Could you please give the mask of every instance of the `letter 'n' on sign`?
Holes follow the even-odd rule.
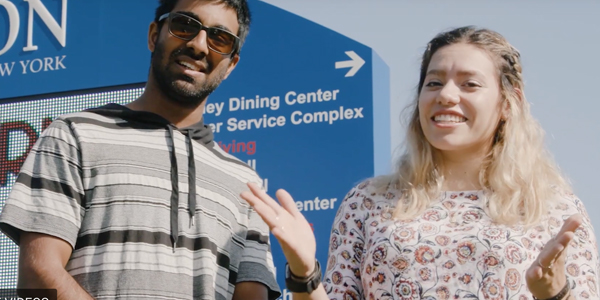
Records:
[[[62,0],[61,23],[59,24],[44,5],[41,0],[22,0],[29,3],[28,18],[27,43],[23,50],[24,51],[34,51],[39,50],[37,46],[33,44],[33,27],[34,13],[38,14],[42,21],[61,45],[61,46],[66,47],[67,15],[67,0]],[[2,55],[12,48],[18,36],[20,24],[20,18],[18,10],[14,4],[7,0],[0,0],[0,4],[7,12],[9,20],[9,30],[7,43],[0,50],[0,55]]]
[[[66,45],[67,14],[67,0],[62,0],[61,24],[60,26],[40,0],[23,0],[29,3],[28,29],[27,40],[27,46],[22,50],[27,51],[34,51],[39,48],[33,44],[33,28],[34,10],[38,14],[44,23],[63,47],[67,46]]]

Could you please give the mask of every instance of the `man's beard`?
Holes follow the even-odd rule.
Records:
[[[173,51],[167,61],[166,65],[162,65],[165,55],[164,47],[161,43],[157,43],[155,50],[151,56],[152,72],[159,89],[167,96],[167,99],[183,107],[197,107],[217,88],[224,78],[226,73],[226,69],[221,70],[217,70],[213,67],[207,64],[206,79],[200,86],[189,87],[185,87],[177,83],[177,81],[184,81],[194,85],[195,79],[184,74],[174,74],[168,69],[170,64],[175,64],[175,58],[182,55],[185,55],[195,60],[202,60],[190,48],[184,47]],[[213,79],[208,76],[210,72],[215,72]]]

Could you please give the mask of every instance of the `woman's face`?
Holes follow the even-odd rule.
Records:
[[[460,43],[445,46],[435,52],[428,67],[426,77],[418,99],[419,116],[424,135],[431,145],[443,153],[465,155],[486,151],[490,146],[500,119],[502,98],[499,86],[497,68],[491,56],[484,50],[470,44]]]

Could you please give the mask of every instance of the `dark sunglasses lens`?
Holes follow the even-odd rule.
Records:
[[[230,33],[226,31],[216,28],[211,28],[208,32],[208,38],[209,46],[215,50],[222,53],[228,54],[232,52],[237,38]]]
[[[191,39],[195,37],[198,33],[200,29],[200,25],[194,20],[189,17],[180,15],[176,15],[171,18],[170,31],[176,36],[183,39]]]

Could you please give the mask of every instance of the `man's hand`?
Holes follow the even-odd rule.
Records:
[[[258,282],[241,282],[236,284],[235,289],[232,300],[268,300],[268,291],[267,287],[263,284]]]

